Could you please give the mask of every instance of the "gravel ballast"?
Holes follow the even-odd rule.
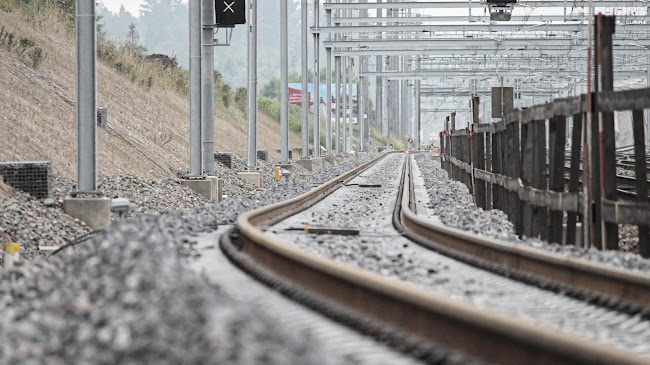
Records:
[[[593,248],[589,249],[568,245],[551,244],[536,238],[525,237],[521,239],[516,236],[513,225],[507,220],[506,214],[499,210],[484,210],[475,206],[471,195],[464,184],[449,179],[446,171],[440,168],[440,163],[438,159],[432,159],[428,154],[417,154],[414,158],[422,174],[429,197],[429,202],[427,206],[439,221],[448,226],[469,231],[476,234],[526,245],[556,253],[585,259],[610,265],[618,268],[650,272],[650,260],[631,252],[597,250]]]
[[[225,224],[232,224],[240,213],[298,195],[374,157],[366,156],[337,166],[315,172],[312,176],[273,183],[268,189],[256,191],[250,197],[233,197],[217,204],[204,205],[190,211],[178,211],[135,216],[117,221],[88,241],[45,261],[36,259],[31,263],[24,263],[11,272],[0,271],[0,310],[3,314],[0,330],[0,363],[48,363],[52,364],[97,363],[278,364],[316,364],[326,357],[328,364],[351,363],[335,354],[324,353],[310,336],[285,330],[276,320],[265,315],[262,308],[254,308],[231,298],[214,285],[210,285],[187,266],[187,261],[199,255],[194,238],[199,232],[210,232]],[[114,182],[121,189],[130,184],[147,184],[138,179],[122,177]],[[161,196],[171,193],[165,188],[152,183],[151,194]],[[151,205],[152,209],[168,207]]]

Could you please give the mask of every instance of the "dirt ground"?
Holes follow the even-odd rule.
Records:
[[[0,9],[0,24],[19,37],[30,37],[44,50],[46,57],[39,69],[34,69],[18,59],[14,53],[0,47],[0,161],[50,160],[55,171],[68,178],[74,179],[76,174],[75,67],[76,58],[73,35],[62,29],[44,30],[24,22],[19,15]],[[189,167],[189,103],[187,98],[156,87],[148,88],[132,83],[128,76],[98,62],[98,106],[108,107],[108,129],[98,129],[97,142],[98,173],[103,176],[126,173],[145,178],[158,178],[169,177]],[[243,113],[233,112],[225,113],[215,110],[215,150],[242,154],[246,147],[246,122]],[[274,150],[280,146],[279,124],[259,112],[258,149],[269,149],[270,157],[276,157]],[[300,146],[300,137],[290,132],[290,146]],[[219,115],[234,115],[234,117],[221,119]]]

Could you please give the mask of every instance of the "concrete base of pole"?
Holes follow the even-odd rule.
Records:
[[[337,160],[336,156],[332,155],[328,155],[324,156],[326,162],[331,163],[329,164],[335,165],[337,164]]]
[[[278,166],[282,169],[289,170],[287,171],[293,172],[294,170],[294,165],[290,163],[288,164],[280,164],[282,163],[275,165]]]
[[[223,198],[223,180],[222,180],[215,176],[208,176],[207,179],[208,180],[212,182],[212,196],[211,200],[217,202],[222,200]]]
[[[297,160],[301,158],[301,148],[297,147],[295,148],[291,148],[292,153],[291,153],[293,158],[291,159],[293,160]]]
[[[313,163],[313,167],[314,166],[321,168],[324,168],[325,166],[325,161],[324,157],[320,157],[313,157],[312,159]]]
[[[204,197],[210,200],[214,200],[213,195],[214,190],[212,181],[208,179],[202,180],[191,180],[181,180],[181,184],[190,188]]]
[[[336,159],[336,163],[338,164],[344,162],[345,158],[342,156],[337,156]]]
[[[303,167],[309,171],[313,171],[313,160],[310,158],[302,158],[294,161],[294,163],[299,165]]]
[[[89,227],[94,230],[103,228],[110,224],[110,199],[105,197],[100,198],[65,198],[63,202],[63,211],[70,216],[78,219],[84,222]]]
[[[263,176],[261,171],[240,171],[242,172],[238,172],[238,176],[242,177],[253,185],[257,187],[262,188],[264,187],[263,180]]]

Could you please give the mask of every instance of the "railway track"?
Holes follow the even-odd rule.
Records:
[[[633,294],[638,288],[630,285],[648,287],[648,280],[623,271],[609,270],[580,260],[568,259],[499,242],[472,237],[463,232],[443,227],[414,214],[413,184],[409,172],[409,160],[402,154],[387,154],[324,184],[296,198],[245,213],[238,218],[237,229],[232,235],[222,235],[221,246],[232,260],[268,284],[342,321],[394,344],[417,357],[433,362],[450,358],[448,350],[457,350],[485,361],[503,363],[589,363],[648,363],[650,350],[637,348],[649,338],[646,319],[639,315],[647,305],[648,294]],[[388,261],[396,261],[416,271],[425,271],[417,278],[402,278],[405,266],[371,268],[373,260],[383,264],[386,260],[380,255],[396,247],[404,250],[389,255]],[[346,205],[364,204],[365,198],[367,210],[358,214],[356,227],[351,227],[336,211],[349,215]],[[590,338],[582,333],[604,329],[613,318],[625,324],[611,333]],[[345,255],[330,253],[334,242],[344,242],[351,252]],[[465,258],[462,263],[432,252],[430,248],[448,255]],[[574,298],[602,302],[599,307]],[[300,248],[314,245],[316,254]],[[470,300],[462,299],[469,291],[475,294]],[[624,329],[630,327],[635,328],[628,337]],[[503,275],[519,276],[514,282]],[[630,352],[623,349],[627,346],[636,348]],[[541,302],[551,308],[536,307]],[[415,247],[414,241],[428,248]],[[452,250],[444,245],[459,245]],[[572,299],[564,294],[573,291]],[[326,226],[313,223],[331,222]],[[381,183],[377,183],[378,176],[383,176]],[[554,310],[563,314],[554,317]]]

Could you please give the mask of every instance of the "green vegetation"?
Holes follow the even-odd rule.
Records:
[[[258,109],[270,117],[278,123],[280,123],[281,117],[281,108],[280,101],[271,99],[264,97],[259,97],[258,102]],[[301,134],[302,126],[301,108],[289,104],[289,130],[297,134]],[[321,133],[320,140],[323,146],[326,142],[326,137]],[[309,140],[313,141],[313,129],[309,128]]]
[[[10,52],[14,52],[21,61],[35,69],[39,67],[45,58],[46,56],[42,49],[36,45],[35,41],[26,37],[21,37],[19,41],[16,41],[16,35],[8,30],[4,26],[0,26],[0,46]]]

